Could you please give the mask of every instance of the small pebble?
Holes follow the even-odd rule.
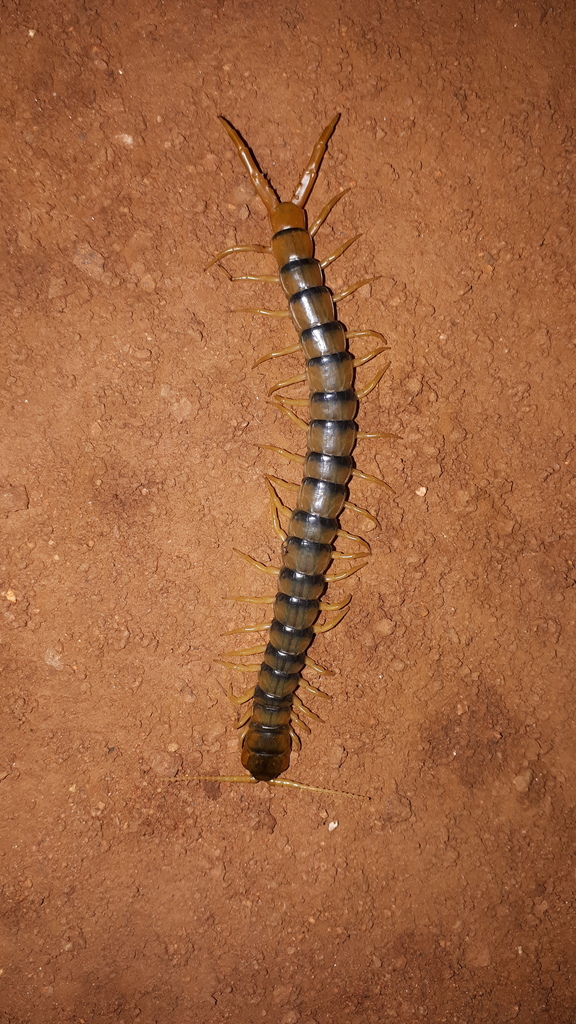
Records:
[[[531,769],[527,768],[518,774],[513,778],[512,783],[516,790],[520,793],[527,793],[535,775]]]
[[[27,509],[29,505],[29,497],[25,486],[13,486],[9,484],[0,484],[0,513],[9,514],[18,511]]]

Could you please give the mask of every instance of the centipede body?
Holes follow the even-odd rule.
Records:
[[[248,276],[249,280],[278,280],[288,301],[288,308],[306,363],[303,379],[309,386],[306,454],[302,458],[277,450],[302,463],[302,477],[293,509],[289,511],[270,482],[276,531],[282,539],[281,563],[266,644],[230,653],[229,657],[262,653],[260,665],[236,665],[258,673],[256,685],[235,702],[249,705],[240,719],[243,767],[251,774],[245,781],[289,782],[278,778],[288,769],[293,741],[300,742],[294,725],[307,727],[300,716],[311,714],[296,692],[300,688],[319,693],[302,675],[307,665],[314,665],[307,653],[317,632],[326,630],[345,616],[347,601],[328,606],[322,599],[331,579],[344,579],[359,567],[356,560],[369,550],[367,543],[341,529],[340,517],[348,501],[348,486],[355,469],[352,455],[358,436],[356,418],[359,396],[375,387],[384,370],[361,393],[354,390],[355,365],[383,352],[385,345],[361,360],[354,360],[348,345],[350,333],[336,315],[336,303],[366,281],[361,282],[336,297],[326,283],[323,269],[347,248],[348,242],[322,263],[315,256],[314,236],[342,192],[327,205],[309,230],[304,207],[313,186],[329,139],[339,118],[338,114],[322,132],[290,203],[280,201],[238,132],[223,118],[219,118],[233,142],[268,213],[272,230],[272,246],[237,246],[215,256],[210,265],[237,251],[270,252],[277,262],[278,276]],[[362,548],[351,553],[339,552],[335,545],[339,534],[360,541]],[[351,560],[352,568],[331,576],[328,567],[337,559]],[[322,611],[329,609],[341,611],[332,622],[320,626],[316,623]],[[289,398],[280,398],[277,404],[294,420],[299,419]],[[291,377],[270,390],[275,392],[299,380]],[[291,513],[286,531],[281,526],[279,513]],[[354,335],[382,336],[374,331],[357,331]],[[266,314],[274,311],[250,310]]]

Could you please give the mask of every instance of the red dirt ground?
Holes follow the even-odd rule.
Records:
[[[3,607],[1,1020],[6,1024],[165,1024],[415,1024],[572,1023],[576,1010],[574,906],[574,397],[574,5],[563,0],[235,2],[8,2],[2,19],[3,427],[0,506],[4,525],[0,585]],[[230,626],[258,620],[262,612],[226,600],[235,593],[270,593],[270,583],[232,553],[235,546],[271,563],[278,558],[262,473],[299,474],[257,443],[303,448],[299,430],[264,402],[271,382],[300,371],[298,354],[249,370],[256,357],[295,338],[289,324],[233,313],[238,306],[283,302],[275,285],[230,283],[221,269],[202,272],[210,254],[231,244],[269,240],[267,220],[215,115],[223,113],[243,132],[275,185],[289,197],[319,130],[338,109],[342,114],[310,206],[313,213],[341,186],[355,186],[318,235],[321,255],[359,231],[364,237],[327,274],[334,289],[370,273],[381,276],[340,308],[349,329],[375,328],[390,339],[391,369],[359,414],[363,429],[395,431],[401,439],[363,442],[358,464],[393,484],[395,496],[359,481],[351,497],[379,514],[369,566],[331,593],[355,595],[349,617],[314,645],[315,657],[335,669],[332,704],[310,700],[323,717],[290,766],[294,780],[371,795],[370,803],[335,795],[178,781],[184,774],[240,771],[228,682],[243,689],[247,680],[215,664]],[[237,256],[227,266],[239,273],[269,266],[265,257]],[[347,528],[362,531],[364,521],[348,513]]]

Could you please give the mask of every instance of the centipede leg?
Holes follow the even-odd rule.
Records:
[[[351,602],[351,595],[347,595],[341,602],[332,603],[321,601],[319,603],[319,611],[327,611],[340,610],[346,606]]]
[[[295,711],[292,711],[291,716],[291,722],[297,722],[299,727],[301,728],[309,735],[311,734],[311,730],[307,723],[303,722],[299,716]]]
[[[308,656],[306,656],[305,661],[305,665],[318,673],[322,675],[326,675],[333,676],[335,673],[331,670],[327,669],[323,667],[318,664]]]
[[[287,515],[292,514],[293,510],[284,504],[277,494],[272,484],[272,480],[270,476],[266,475],[265,479],[266,479],[272,495],[273,495],[274,509],[276,511],[282,512]],[[286,540],[285,536],[281,539]]]
[[[316,696],[329,700],[333,700],[332,694],[328,694],[321,690],[313,686],[307,681],[301,677],[300,680],[299,687]]]
[[[292,453],[287,450],[275,445],[258,444],[257,447],[275,452],[275,453],[280,455],[289,460],[300,464],[304,464],[305,458],[302,456],[295,453]]]
[[[369,284],[378,279],[380,275],[376,275],[362,279],[350,286],[340,293],[334,295],[334,301],[337,303],[345,299],[365,285]]]
[[[300,342],[293,345],[280,350],[275,351],[268,353],[261,357],[252,365],[252,370],[264,362],[270,359],[294,353],[300,350]]]
[[[370,474],[367,474],[362,471],[357,469],[352,469],[352,475],[356,477],[370,482],[375,483],[388,489],[391,493],[395,493],[394,488],[385,481]]]
[[[264,653],[266,646],[265,644],[259,644],[249,648],[223,652],[224,657],[233,657],[255,655]]]
[[[387,363],[378,373],[368,385],[359,391],[356,392],[357,398],[360,400],[367,396],[378,384],[389,368],[390,363]]]
[[[243,558],[256,568],[265,573],[271,575],[277,575],[280,570],[278,567],[268,566],[265,565],[246,553],[240,551],[239,549],[233,548],[232,550]]]
[[[254,687],[251,687],[242,694],[238,696],[234,695],[231,689],[227,692],[227,696],[229,700],[233,703],[237,705],[241,705],[251,700],[254,696]]]
[[[296,745],[298,750],[302,750],[302,742],[299,736],[291,725],[289,727],[289,734],[292,740]]]
[[[250,281],[272,283],[279,283],[279,279],[277,275],[248,275],[232,276],[224,267],[230,281],[231,282],[246,281]]]
[[[324,270],[343,254],[349,247],[361,237],[361,234],[357,234],[345,242],[336,249],[336,251],[320,262],[320,266]]]
[[[344,508],[348,510],[356,513],[361,515],[369,520],[378,528],[380,524],[377,518],[371,513],[367,510],[349,501],[344,502]]]
[[[367,565],[369,563],[365,562],[359,565],[357,564],[353,566],[349,569],[343,573],[337,574],[332,574],[325,576],[326,582],[335,582],[340,581],[347,578],[355,573]]]
[[[299,383],[303,383],[306,379],[304,374],[299,374],[285,380],[277,383],[270,388],[268,392],[268,396],[270,396],[275,392],[284,387],[289,386],[293,384]]]
[[[294,705],[297,709],[298,713],[311,718],[323,724],[324,723],[320,716],[315,713],[308,708],[303,703],[300,697],[296,694],[294,694],[293,699]]]
[[[285,407],[281,400],[269,400],[270,405],[275,408],[283,411],[294,424],[305,431],[308,431],[308,424],[289,409]],[[365,435],[369,437],[373,435]]]
[[[346,606],[337,617],[320,626],[316,625],[313,626],[314,633],[317,634],[327,632],[336,627],[343,619],[349,611],[349,606]]]
[[[309,230],[311,237],[314,237],[321,226],[325,221],[332,210],[339,201],[352,190],[349,188],[344,188],[337,193],[322,209],[316,219],[312,224]]]
[[[286,541],[287,535],[281,526],[278,514],[279,509],[286,510],[284,506],[278,497],[270,481],[266,477],[266,481],[269,491],[272,511],[273,521],[273,528],[276,535],[282,542]]]
[[[346,336],[349,340],[356,337],[360,337],[367,336],[379,338],[382,341],[386,342],[386,337],[382,333],[372,330],[364,329],[357,331],[346,331]]]
[[[204,269],[207,270],[214,265],[229,255],[240,252],[248,252],[272,254],[272,247],[264,245],[255,244],[253,245],[241,245],[232,247],[220,252],[214,256]]]
[[[287,318],[291,315],[285,311],[271,310],[264,308],[238,308],[231,311],[234,313],[245,313],[254,315],[259,314],[272,317],[281,318]]]
[[[235,726],[236,729],[240,729],[247,725],[252,713],[252,707],[246,709]]]
[[[380,354],[385,351],[389,351],[389,346],[380,346],[374,350],[370,353],[362,357],[358,357],[353,360],[353,364],[355,368],[363,365],[371,361]]]
[[[238,627],[221,634],[224,636],[236,635],[245,632],[256,632],[265,630],[270,627],[270,621],[268,621],[244,627]]]
[[[240,671],[249,673],[254,672],[260,672],[260,666],[257,662],[256,664],[244,665],[240,663],[234,663],[220,659],[216,659],[214,663],[220,665]]]
[[[347,531],[340,529],[337,532],[337,536],[341,536],[347,539],[352,541],[356,541],[361,544],[365,546],[366,553],[371,554],[371,546],[365,539],[358,535],[355,535]]]

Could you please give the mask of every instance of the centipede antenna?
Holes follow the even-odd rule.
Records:
[[[219,116],[219,120],[230,137],[243,163],[247,170],[255,190],[269,213],[273,211],[279,204],[278,196],[259,167],[250,149],[237,131],[225,117]]]
[[[340,113],[338,113],[332,119],[320,135],[314,147],[307,167],[303,173],[300,181],[293,196],[292,203],[297,206],[303,208],[305,205],[316,180],[317,174],[329,140],[340,118]]]

